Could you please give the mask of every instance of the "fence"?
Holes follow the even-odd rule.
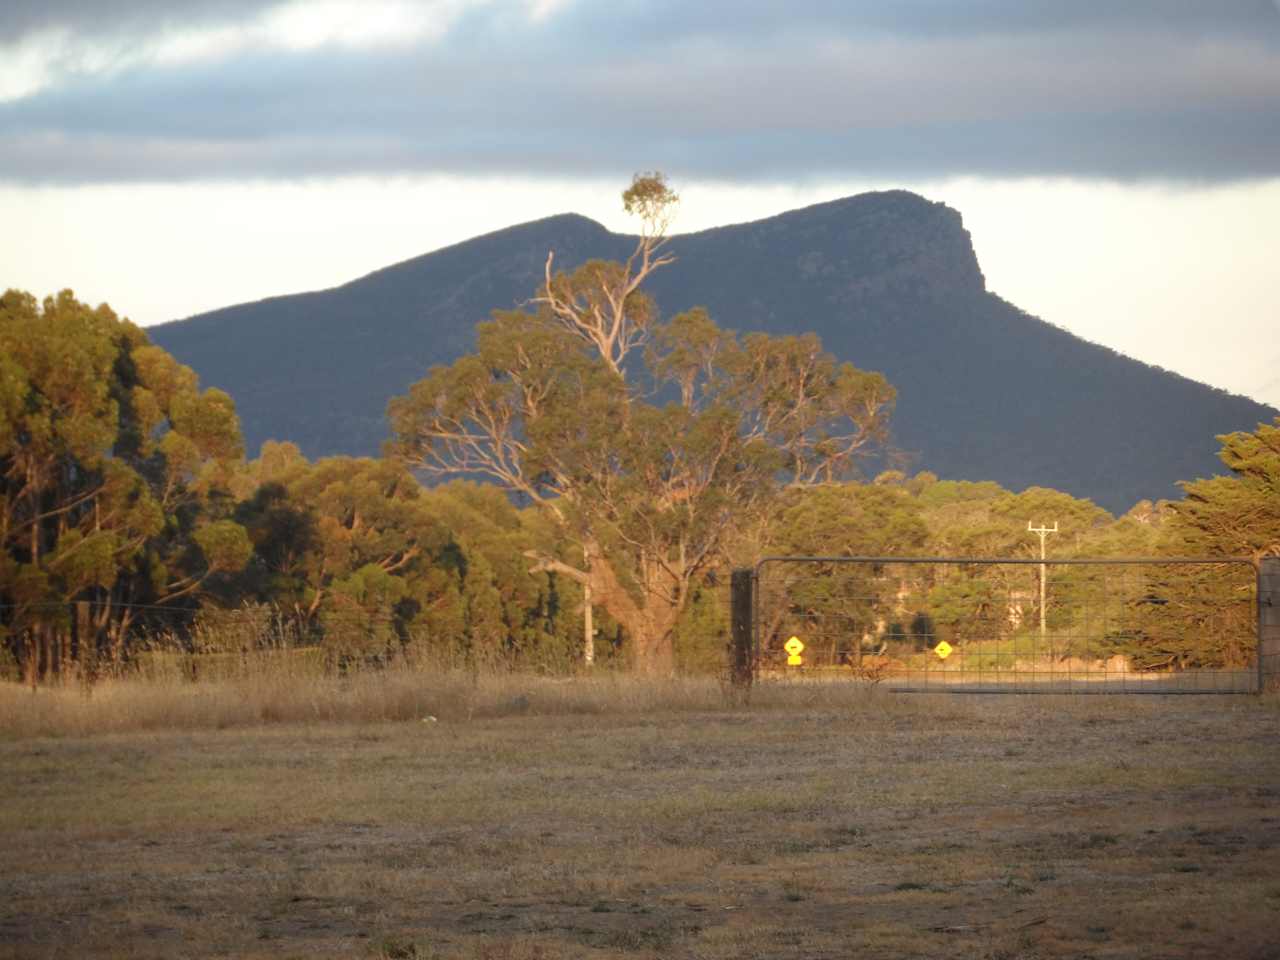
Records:
[[[1177,693],[1246,693],[1280,686],[1280,558],[1268,558],[1258,565],[1240,558],[1013,559],[860,557],[771,557],[733,575],[730,671],[737,684],[771,678],[851,677],[880,682],[891,689],[972,692]]]

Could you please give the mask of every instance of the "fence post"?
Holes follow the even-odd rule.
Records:
[[[750,569],[737,569],[731,573],[731,626],[729,660],[731,682],[735,687],[748,688],[753,682],[753,631],[752,627],[754,572]]]
[[[1260,561],[1257,578],[1259,691],[1266,692],[1280,689],[1280,557],[1266,557]]]

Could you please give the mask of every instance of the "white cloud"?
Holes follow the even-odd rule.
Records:
[[[62,31],[47,31],[29,35],[16,43],[0,47],[0,103],[21,99],[37,92],[52,83],[55,75],[50,49],[60,45]]]
[[[230,22],[213,22],[181,28],[161,20],[152,31],[125,35],[106,33],[78,34],[62,26],[28,34],[9,44],[0,43],[0,103],[22,99],[71,78],[114,74],[130,68],[214,61],[252,50],[311,51],[327,47],[338,49],[405,48],[419,43],[440,41],[470,10],[508,6],[530,22],[545,22],[567,8],[570,0],[289,0],[264,7],[256,16]]]
[[[407,0],[296,0],[270,10],[250,29],[254,38],[263,45],[298,51],[330,46],[356,48],[410,45],[424,39],[434,40],[442,37],[468,8],[487,5],[490,0],[430,0],[426,3]]]
[[[526,0],[529,18],[535,22],[542,22],[550,19],[568,7],[572,0]],[[1275,1],[1280,4],[1280,0]]]
[[[0,103],[22,99],[54,85],[64,78],[76,76],[108,74],[151,58],[144,50],[133,48],[121,38],[105,38],[90,40],[78,37],[66,27],[55,27],[26,35],[10,45],[0,44]]]

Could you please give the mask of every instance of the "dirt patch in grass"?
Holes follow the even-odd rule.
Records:
[[[8,740],[0,744],[0,956],[532,958],[587,957],[1268,957],[1280,955],[1280,714],[1272,701],[1249,698],[1107,698],[898,696],[851,688],[843,692],[770,691],[747,707],[645,704],[571,712],[530,709],[512,715],[382,723],[299,723]]]

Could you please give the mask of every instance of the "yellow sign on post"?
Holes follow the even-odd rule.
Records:
[[[805,648],[804,643],[796,636],[791,636],[783,646],[788,655],[787,664],[790,666],[800,666],[803,662],[800,655]]]
[[[953,651],[953,647],[944,640],[943,640],[934,648],[934,652],[941,660],[945,660]]]

